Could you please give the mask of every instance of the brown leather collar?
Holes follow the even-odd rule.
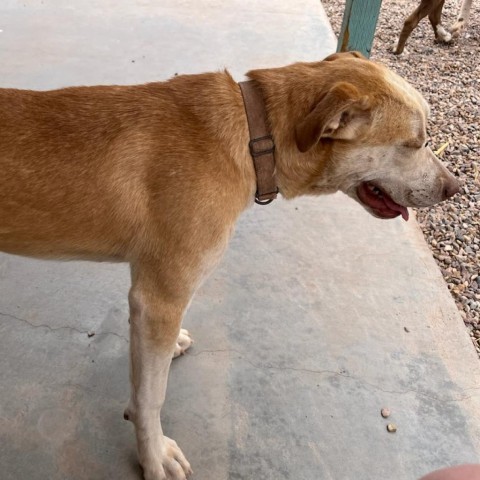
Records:
[[[278,189],[275,178],[275,158],[274,156],[275,146],[273,138],[267,126],[267,118],[262,94],[258,86],[255,81],[251,80],[239,83],[243,98],[248,124],[250,136],[249,148],[253,161],[257,179],[257,188],[255,196],[255,203],[262,205],[270,204],[277,197]]]

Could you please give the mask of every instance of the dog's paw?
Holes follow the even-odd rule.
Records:
[[[399,42],[394,42],[388,47],[388,51],[392,53],[397,56],[407,55],[408,53],[407,49],[406,49],[403,47],[402,49],[398,43]]]
[[[463,29],[465,22],[463,19],[460,19],[449,29],[452,37],[455,38],[457,38],[460,34]]]
[[[159,455],[142,462],[144,480],[186,480],[189,475],[193,473],[189,463],[175,441],[165,436],[164,435],[161,450]]]
[[[452,34],[446,30],[443,26],[439,25],[438,27],[437,25],[437,37],[439,42],[448,43],[452,42]]]
[[[185,329],[181,329],[177,341],[173,357],[174,358],[184,354],[187,349],[193,344],[193,340],[190,335],[190,333]]]

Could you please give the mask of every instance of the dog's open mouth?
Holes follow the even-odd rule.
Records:
[[[395,202],[387,193],[377,186],[369,182],[362,182],[357,189],[357,195],[359,200],[373,211],[377,217],[388,219],[394,218],[401,215],[406,222],[409,218],[409,214],[407,208]]]

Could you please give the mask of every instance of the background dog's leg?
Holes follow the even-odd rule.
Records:
[[[188,295],[182,295],[181,291],[174,296],[170,293],[162,291],[162,278],[148,269],[132,268],[132,287],[129,295],[130,311],[130,331],[131,377],[132,391],[129,405],[125,412],[125,417],[133,422],[135,426],[139,459],[144,471],[145,480],[184,480],[191,471],[190,465],[175,442],[163,435],[160,419],[160,411],[164,402],[169,369],[176,347],[183,315],[189,300]]]
[[[463,0],[459,15],[456,22],[450,30],[451,33],[454,37],[458,37],[468,20],[472,3],[472,0]]]
[[[434,31],[435,37],[438,41],[443,42],[450,42],[452,38],[451,34],[445,29],[441,23],[441,16],[445,1],[443,0],[438,3],[429,15],[429,19],[431,24]]]
[[[401,54],[403,51],[407,40],[411,33],[421,20],[427,16],[431,12],[432,8],[432,0],[422,0],[420,4],[410,16],[405,20],[403,28],[401,32],[397,46],[393,53],[397,54]]]

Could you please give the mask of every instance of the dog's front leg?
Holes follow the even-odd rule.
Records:
[[[176,345],[184,312],[189,300],[185,295],[172,295],[161,290],[161,279],[154,275],[132,269],[132,286],[129,296],[130,314],[131,396],[130,403],[124,416],[135,424],[139,461],[143,468],[145,480],[184,480],[191,471],[190,466],[176,442],[163,435],[160,419],[160,411],[164,402],[169,369]]]

